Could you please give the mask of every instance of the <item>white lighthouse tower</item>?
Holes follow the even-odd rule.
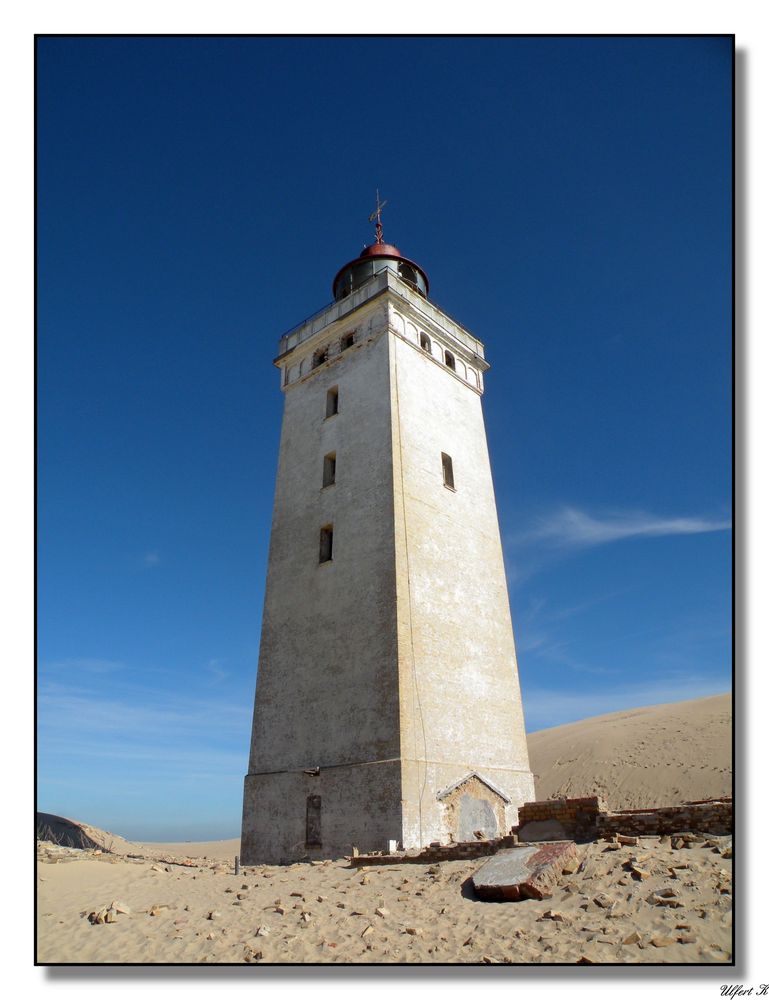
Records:
[[[429,300],[426,272],[383,239],[378,203],[377,241],[339,271],[333,282],[334,302],[282,337],[277,360],[285,401],[269,556],[249,768],[245,781],[241,853],[244,864],[337,856],[359,850],[384,850],[391,840],[409,848],[505,833],[516,820],[518,805],[534,799],[498,522],[481,405],[486,362],[482,343]]]

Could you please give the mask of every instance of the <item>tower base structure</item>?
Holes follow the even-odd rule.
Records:
[[[466,764],[426,764],[413,761],[391,760],[319,769],[318,774],[301,771],[248,775],[245,780],[241,860],[243,864],[282,864],[306,858],[333,858],[349,855],[357,848],[361,853],[399,849],[418,849],[434,842],[448,843],[500,837],[517,823],[517,806],[535,798],[533,778],[529,771],[495,770],[483,775],[469,770]]]

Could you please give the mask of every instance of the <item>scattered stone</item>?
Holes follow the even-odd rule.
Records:
[[[613,900],[604,893],[600,893],[593,897],[593,902],[598,906],[604,909],[607,909],[612,906]]]
[[[604,853],[614,851],[620,850],[622,845],[617,842],[609,842],[604,849]]]
[[[679,908],[684,905],[679,900],[675,898],[652,893],[647,899],[646,901],[658,906],[665,906],[673,908]]]
[[[237,900],[243,900],[248,898],[246,894],[241,892],[240,891],[237,895]]]
[[[117,913],[130,914],[131,912],[128,906],[124,903],[120,901],[113,901],[109,907]]]
[[[270,930],[268,926],[264,925],[260,925],[255,932],[255,937],[264,937],[270,935]]]
[[[622,942],[623,945],[627,945],[640,944],[642,940],[641,935],[637,931],[633,931],[625,937]]]
[[[276,906],[275,908],[274,906],[274,912],[278,913],[280,916],[285,915],[286,911],[285,907],[280,906]]]
[[[214,920],[221,917],[222,915],[220,911],[213,910],[208,912],[206,919],[210,920]]]
[[[639,843],[639,838],[635,836],[627,836],[620,834],[617,835],[617,840],[620,845],[631,846],[637,846]]]
[[[631,865],[630,870],[631,875],[636,879],[640,881],[645,880],[651,877],[651,873],[647,870],[640,867],[636,865]]]
[[[412,936],[416,936],[421,937],[424,933],[422,928],[414,927],[406,927],[404,932]]]
[[[678,943],[685,944],[695,944],[697,941],[697,937],[693,934],[688,933],[677,936]]]
[[[558,922],[565,922],[566,918],[562,912],[549,909],[542,914],[538,919],[538,921],[546,920],[550,920]]]
[[[386,908],[382,907],[377,907],[374,912],[378,916],[382,918],[389,916],[389,912]]]
[[[651,939],[651,944],[658,948],[662,948],[670,946],[676,943],[674,939],[670,937],[660,936],[656,936]]]
[[[372,933],[374,929],[372,925],[368,925],[361,933],[361,938],[364,938],[368,936]]]

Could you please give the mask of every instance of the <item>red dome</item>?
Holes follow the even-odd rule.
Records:
[[[394,245],[383,243],[374,243],[363,250],[360,255],[361,258],[372,256],[387,256],[402,257],[400,250]]]

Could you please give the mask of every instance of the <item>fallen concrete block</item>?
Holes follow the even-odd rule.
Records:
[[[552,897],[552,889],[562,874],[564,866],[578,858],[575,842],[563,842],[528,845],[500,852],[484,864],[472,878],[474,889],[479,898],[486,900],[517,900],[529,898],[542,899]]]

